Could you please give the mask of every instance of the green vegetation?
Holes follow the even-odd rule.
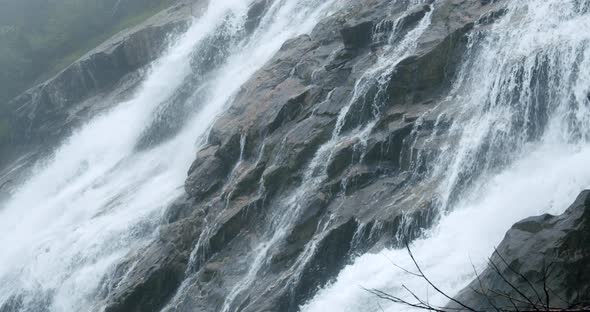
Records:
[[[140,23],[178,0],[0,0],[0,105],[32,85],[50,77],[70,64],[87,52],[121,30]]]

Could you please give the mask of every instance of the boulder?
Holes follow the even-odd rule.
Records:
[[[491,261],[496,265],[497,270],[490,265],[479,276],[481,281],[474,281],[455,298],[471,307],[493,309],[493,305],[500,307],[512,307],[512,303],[505,296],[516,298],[516,305],[520,310],[533,309],[533,303],[539,308],[548,303],[554,309],[566,308],[590,302],[590,253],[590,247],[587,243],[590,239],[590,191],[586,190],[581,193],[575,201],[561,216],[546,215],[528,218],[517,223],[509,230],[495,253],[491,257]],[[485,296],[478,292],[482,287],[489,294],[502,294]]]

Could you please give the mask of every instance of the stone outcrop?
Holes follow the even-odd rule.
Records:
[[[590,247],[587,243],[590,239],[590,191],[586,190],[580,194],[573,204],[562,215],[556,216],[547,214],[522,220],[514,225],[508,232],[495,253],[491,257],[491,261],[497,266],[497,270],[490,266],[479,275],[481,281],[474,281],[455,298],[471,307],[476,307],[480,310],[494,310],[493,305],[502,308],[515,309],[506,296],[511,297],[520,310],[534,309],[533,304],[540,309],[548,304],[551,308],[587,307],[590,300]],[[488,296],[480,294],[483,287]]]
[[[240,311],[295,311],[321,287],[327,284],[354,255],[374,248],[399,245],[396,233],[412,240],[435,221],[430,186],[420,184],[421,175],[438,148],[432,134],[435,121],[440,136],[449,120],[433,120],[447,103],[446,96],[466,50],[468,37],[475,27],[486,27],[502,14],[502,1],[438,0],[411,6],[410,1],[360,0],[325,18],[310,33],[288,40],[267,64],[247,81],[222,115],[216,121],[187,174],[185,194],[165,212],[156,241],[131,254],[106,279],[100,294],[106,312],[143,311],[220,311],[228,298],[233,298],[232,307]],[[107,107],[93,99],[109,96],[123,99],[142,77],[142,69],[165,49],[169,34],[186,27],[187,8],[179,4],[141,26],[105,43],[52,79],[11,101],[14,134],[10,140],[24,145],[61,139],[77,124]],[[360,95],[356,84],[376,64],[387,45],[398,45],[428,18],[424,31],[417,36],[415,49],[392,64],[392,69],[378,79],[366,79]],[[227,57],[227,38],[209,38],[211,49],[191,59],[198,79],[206,79],[206,73]],[[545,223],[569,225],[567,217],[542,217],[517,226],[510,232],[531,240],[536,233],[561,230],[556,224],[552,230]],[[253,1],[244,23],[245,36],[255,31],[272,1]],[[164,124],[148,130],[139,147],[148,146],[155,136],[170,135],[181,122]],[[184,92],[170,100],[170,107],[183,102]],[[169,119],[178,121],[182,111],[171,110]],[[480,305],[479,299],[464,293],[464,300]],[[8,303],[18,307],[19,297]],[[506,242],[501,250],[513,250]]]
[[[396,245],[395,234],[406,228],[414,228],[407,236],[415,236],[433,221],[431,200],[408,195],[427,192],[410,172],[412,142],[428,135],[434,123],[427,112],[443,102],[466,46],[466,36],[482,16],[501,10],[501,1],[490,4],[477,1],[444,0],[434,6],[428,3],[410,8],[404,1],[364,0],[355,3],[320,22],[311,33],[287,41],[276,55],[243,86],[227,111],[219,117],[189,171],[185,186],[187,197],[169,209],[160,239],[139,255],[131,255],[129,261],[136,264],[116,286],[104,293],[108,311],[156,311],[166,303],[170,303],[165,311],[219,311],[229,295],[234,297],[233,307],[241,311],[294,311],[320,287],[330,281],[356,252],[366,251],[376,245]],[[401,60],[384,83],[372,82],[366,94],[354,100],[355,82],[375,63],[386,39],[392,36],[394,20],[401,19],[393,44],[397,43],[431,13],[432,21],[418,41],[418,47],[413,55]],[[343,140],[337,143],[330,153],[322,154],[322,146],[331,143],[341,110],[349,103],[350,111],[342,126]],[[252,250],[268,241],[274,241],[254,275],[248,271],[257,255]],[[254,1],[247,27],[257,25],[256,17],[264,11],[267,1]],[[360,126],[372,120],[376,123],[363,138],[351,134]],[[409,216],[415,227],[405,227],[402,220]],[[162,280],[166,272],[175,272],[170,279]],[[230,293],[240,285],[245,285],[241,292]],[[171,288],[161,293],[161,284]]]

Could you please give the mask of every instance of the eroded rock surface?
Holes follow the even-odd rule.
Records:
[[[330,281],[356,252],[365,251],[377,245],[396,245],[395,234],[401,232],[402,216],[413,216],[414,232],[404,234],[413,236],[432,222],[431,199],[420,194],[429,192],[424,186],[416,189],[415,149],[437,149],[431,145],[415,144],[430,136],[434,121],[428,112],[444,104],[451,80],[466,49],[467,35],[482,18],[501,9],[501,1],[493,2],[448,0],[412,6],[406,1],[364,0],[354,3],[320,22],[311,33],[287,41],[276,55],[244,85],[226,112],[219,117],[189,171],[185,186],[187,197],[169,210],[160,240],[138,255],[131,255],[128,262],[136,264],[124,273],[125,278],[105,296],[109,311],[155,311],[166,305],[165,311],[221,311],[225,304],[238,311],[296,311],[317,289]],[[431,18],[412,52],[398,60],[384,81],[368,80],[361,93],[355,86],[378,61],[387,44],[398,45],[408,36],[414,35],[425,18]],[[247,27],[255,27],[257,12],[264,12],[267,1],[254,1]],[[163,282],[174,290],[156,302],[148,294],[157,292]],[[178,268],[186,269],[173,279],[162,281],[163,272],[180,272]],[[339,118],[347,106],[346,118]],[[331,152],[324,153],[328,144]]]

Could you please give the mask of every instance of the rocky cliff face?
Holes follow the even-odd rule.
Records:
[[[441,148],[441,142],[454,118],[449,95],[469,44],[469,39],[504,15],[505,1],[471,0],[405,1],[353,0],[320,21],[310,33],[288,40],[272,58],[246,82],[211,127],[187,174],[183,196],[166,210],[155,237],[144,249],[132,252],[105,278],[98,297],[105,312],[148,311],[296,311],[320,288],[328,284],[355,255],[384,247],[399,247],[402,239],[415,239],[439,217],[433,190],[437,181],[424,178]],[[142,77],[144,68],[166,47],[167,35],[186,26],[187,8],[178,6],[162,14],[158,19],[100,47],[51,80],[12,100],[13,142],[29,146],[58,141],[84,120],[110,107],[105,98],[124,99]],[[515,267],[536,282],[545,260],[553,258],[560,277],[550,283],[569,301],[586,300],[585,296],[570,292],[572,282],[586,293],[583,283],[586,249],[575,241],[586,238],[587,192],[561,217],[543,216],[518,223],[498,250]],[[191,60],[198,73],[187,80],[161,113],[163,120],[145,131],[135,149],[144,150],[161,142],[183,126],[186,111],[181,106],[186,102],[199,102],[188,89],[207,79],[207,72],[227,57],[228,38],[221,34],[205,41],[211,47]],[[254,33],[273,1],[261,0],[252,2],[239,37]],[[492,290],[511,292],[489,269],[481,275]],[[482,299],[466,290],[459,298],[475,305],[485,305]],[[19,297],[14,297],[1,311],[19,311]],[[526,288],[517,277],[512,282]],[[533,249],[540,253],[530,256]]]
[[[435,144],[412,144],[430,137],[435,120],[427,113],[444,104],[444,99],[465,48],[467,36],[475,23],[491,23],[501,9],[501,3],[448,0],[437,4],[436,9],[428,2],[416,5],[405,1],[398,2],[367,0],[354,4],[324,20],[310,33],[286,42],[276,56],[246,83],[229,108],[215,123],[205,144],[189,171],[185,187],[187,195],[168,210],[157,241],[121,265],[116,274],[121,276],[105,296],[109,311],[157,311],[170,302],[165,311],[224,311],[228,309],[244,311],[296,311],[316,290],[334,277],[353,254],[367,250],[377,244],[396,245],[395,234],[416,235],[432,222],[429,198],[418,194],[428,191],[419,184],[421,168],[416,163],[415,155],[430,152],[413,150],[414,146],[435,150]],[[402,49],[394,63],[382,65],[379,54],[393,45]],[[260,1],[252,10],[263,11],[264,1]],[[371,71],[381,71],[380,79],[375,79]],[[391,197],[398,198],[393,209]],[[361,126],[373,121],[370,127]]]
[[[474,281],[455,298],[471,307],[475,307],[479,310],[492,310],[497,308],[514,310],[514,306],[522,310],[535,309],[545,310],[549,308],[555,309],[578,308],[587,307],[590,300],[589,275],[590,247],[587,243],[590,238],[590,191],[583,191],[563,215],[555,216],[547,214],[523,220],[513,226],[490,259],[491,265],[479,275],[479,280]]]

